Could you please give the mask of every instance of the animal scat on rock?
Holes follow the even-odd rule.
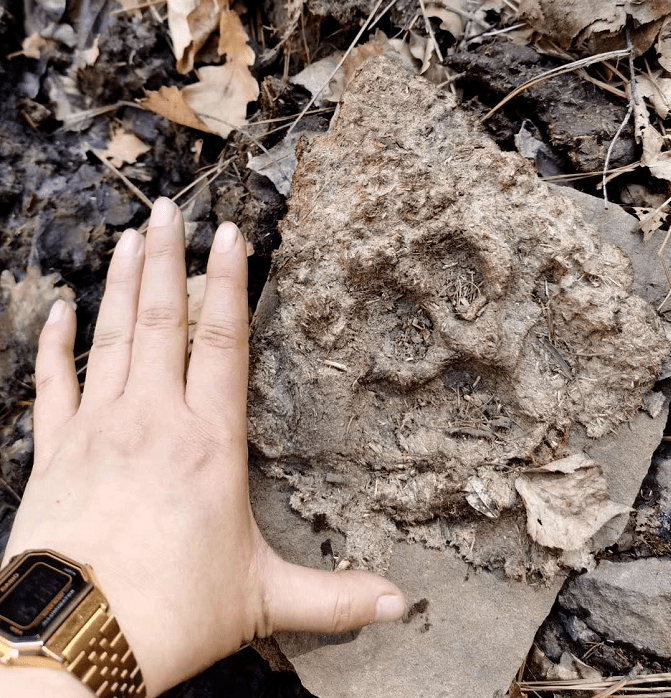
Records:
[[[489,527],[506,527],[506,538],[519,554],[519,564],[492,557],[488,563],[515,570],[556,571],[552,550],[532,545],[524,532],[524,510],[518,498],[498,519],[488,519],[466,503],[467,480],[493,470],[512,483],[520,466],[542,465],[565,455],[565,435],[576,421],[594,438],[604,434],[637,411],[669,348],[652,307],[631,293],[630,261],[584,222],[576,206],[541,183],[529,165],[516,153],[504,153],[450,97],[388,58],[373,58],[364,65],[345,94],[329,133],[301,145],[279,249],[253,323],[249,438],[268,475],[287,479],[295,489],[291,503],[306,519],[324,513],[329,525],[347,534],[346,556],[361,565],[384,571],[392,539],[404,537],[439,547],[447,545],[460,524],[482,519]],[[328,482],[328,473],[344,476],[337,486]]]

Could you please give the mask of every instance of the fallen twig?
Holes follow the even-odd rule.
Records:
[[[427,30],[434,47],[438,59],[442,64],[443,60],[443,56],[437,41],[431,24],[425,8],[424,0],[419,0],[420,7],[425,24]]]
[[[544,692],[569,691],[587,691],[600,692],[593,698],[605,698],[612,695],[631,696],[638,698],[671,698],[671,673],[660,673],[650,675],[626,677],[618,676],[601,679],[578,679],[555,681],[522,681],[517,683],[521,691]],[[663,684],[660,686],[651,686],[651,684]]]
[[[559,75],[577,70],[593,64],[614,58],[626,57],[629,53],[628,49],[621,49],[599,54],[575,61],[567,65],[558,67],[550,70],[524,83],[510,93],[486,114],[481,118],[481,122],[485,122],[489,118],[504,105],[524,91],[546,80]]]
[[[629,121],[632,115],[636,101],[635,85],[636,85],[633,60],[633,51],[629,29],[627,27],[626,32],[626,37],[630,75],[629,94],[629,102],[625,116],[615,134],[608,148],[604,164],[602,183],[602,191],[604,202],[604,208],[608,209],[607,186],[607,171],[614,146],[624,128]]]
[[[152,203],[146,195],[139,189],[109,161],[101,151],[91,148],[91,152],[95,154],[98,159],[124,183],[134,195],[138,198],[151,210],[152,206]]]
[[[580,173],[572,173],[543,177],[543,181],[547,182],[562,181],[571,181],[593,177],[601,177],[603,174],[603,170]],[[627,165],[621,166],[607,171],[608,179],[609,181],[617,176],[634,170],[641,166],[640,160]]]

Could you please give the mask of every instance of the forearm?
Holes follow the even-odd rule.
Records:
[[[51,669],[7,667],[0,666],[0,695],[15,698],[89,698],[93,697],[93,692],[73,676],[66,671],[60,671]]]

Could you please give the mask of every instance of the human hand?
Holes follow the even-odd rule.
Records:
[[[89,360],[84,391],[81,396],[73,358],[76,314],[62,301],[56,303],[41,336],[36,368],[35,459],[33,470],[8,543],[7,558],[31,548],[50,548],[80,562],[91,564],[143,672],[149,696],[155,696],[258,637],[284,629],[336,633],[360,627],[376,620],[396,620],[404,611],[401,592],[387,580],[362,571],[329,572],[312,570],[283,562],[265,543],[253,518],[248,497],[246,423],[248,344],[245,241],[232,223],[219,227],[209,259],[205,299],[187,371],[186,363],[187,313],[183,222],[178,209],[166,198],[154,205],[146,240],[134,230],[124,232],[112,259]]]

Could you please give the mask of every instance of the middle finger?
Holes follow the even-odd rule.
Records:
[[[147,390],[175,388],[183,392],[187,334],[186,274],[184,255],[184,224],[179,209],[169,199],[161,197],[154,204],[146,237],[145,256],[127,392],[138,390],[143,394]]]

